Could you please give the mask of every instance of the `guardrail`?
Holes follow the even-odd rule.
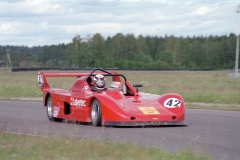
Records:
[[[96,68],[61,68],[51,67],[45,68],[47,67],[29,68],[19,68],[15,67],[17,68],[11,68],[12,73],[13,72],[26,71],[35,71],[52,70],[92,70]],[[192,69],[194,68],[186,69],[152,69],[136,68],[127,69],[125,68],[103,68],[101,69],[110,70],[131,70],[148,71],[185,71],[183,70],[190,71],[213,71],[216,69]]]

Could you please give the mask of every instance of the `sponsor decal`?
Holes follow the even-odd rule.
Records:
[[[179,99],[175,98],[167,98],[169,99],[165,100],[164,105],[163,103],[164,107],[169,108],[180,108],[181,104],[181,101]]]
[[[115,88],[120,88],[121,84],[121,82],[112,82],[110,86],[110,87]]]
[[[59,115],[60,107],[58,106],[54,106],[53,109],[53,117],[57,117]]]
[[[89,88],[90,87],[86,86],[85,85],[84,90],[88,90]]]
[[[87,95],[91,95],[92,93],[92,91],[85,91],[85,92]]]
[[[63,96],[60,95],[60,99],[61,101],[65,101],[65,98],[67,97]]]
[[[137,107],[145,114],[161,114],[153,107]]]
[[[80,107],[85,107],[86,105],[86,100],[85,100],[74,98],[72,96],[70,105]]]

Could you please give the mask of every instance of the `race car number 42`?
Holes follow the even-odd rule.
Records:
[[[169,108],[180,108],[181,104],[181,101],[179,99],[175,98],[168,98],[164,103],[164,107]]]

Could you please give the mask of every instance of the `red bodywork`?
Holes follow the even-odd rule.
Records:
[[[184,120],[185,116],[185,112],[184,101],[180,94],[170,93],[158,96],[150,96],[138,92],[138,89],[133,87],[126,79],[123,75],[118,74],[115,72],[107,72],[101,69],[96,69],[90,73],[60,73],[38,72],[38,79],[43,95],[43,105],[46,106],[48,97],[51,96],[52,100],[52,112],[54,112],[54,117],[60,119],[72,120],[82,122],[91,122],[90,113],[91,115],[91,105],[93,100],[96,99],[99,101],[101,108],[101,125],[126,126],[134,126],[157,125],[186,125]],[[57,89],[50,88],[45,77],[71,77],[73,76],[78,78],[73,83],[69,90]],[[106,76],[112,76],[112,81],[110,87],[103,90],[91,90],[91,85],[88,79],[93,76],[100,73]],[[126,91],[123,92],[125,86]]]

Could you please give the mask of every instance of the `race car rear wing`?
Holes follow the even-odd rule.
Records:
[[[50,88],[50,87],[46,79],[46,77],[76,77],[87,76],[90,74],[88,73],[64,73],[48,72],[38,72],[38,82],[41,88],[41,90],[45,89],[46,88]]]

